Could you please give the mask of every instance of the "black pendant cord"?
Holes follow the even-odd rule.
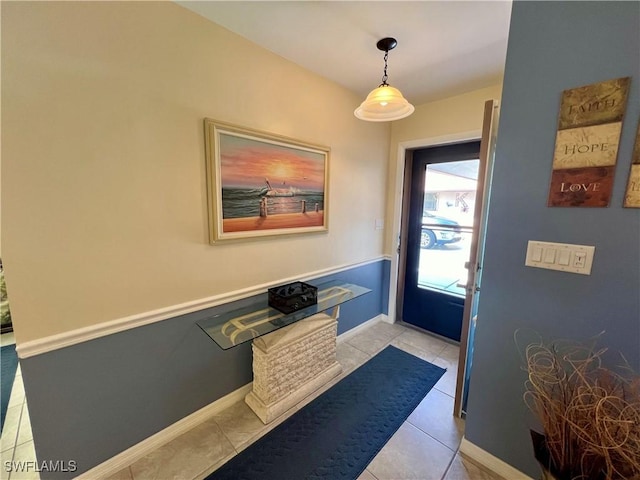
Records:
[[[388,77],[387,72],[387,67],[388,55],[389,51],[396,47],[397,43],[396,39],[391,37],[387,37],[378,41],[376,45],[378,49],[385,52],[384,59],[384,71],[382,79],[382,83],[378,87],[388,86],[387,81]]]
[[[382,79],[382,83],[378,86],[380,87],[384,86],[388,86],[387,81],[388,77],[387,72],[388,51],[386,51],[384,57],[384,70]]]

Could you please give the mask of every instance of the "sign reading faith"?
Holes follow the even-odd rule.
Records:
[[[548,202],[548,206],[570,206],[605,207],[609,205],[612,188],[623,117],[626,106],[630,77],[625,77],[576,88],[564,91],[562,96],[554,154],[552,175]]]
[[[640,208],[640,120],[636,137],[632,157],[632,161],[627,188],[624,200],[624,207]]]

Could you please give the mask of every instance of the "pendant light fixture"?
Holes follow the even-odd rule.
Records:
[[[377,42],[376,46],[380,50],[385,52],[384,59],[384,71],[381,84],[375,89],[371,91],[359,107],[354,111],[354,115],[361,120],[379,122],[396,120],[407,117],[415,111],[414,106],[407,101],[399,90],[387,84],[387,66],[388,52],[397,46],[397,41],[393,38],[383,38]]]

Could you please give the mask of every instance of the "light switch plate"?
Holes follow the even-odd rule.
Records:
[[[528,243],[525,265],[538,268],[549,269],[586,275],[590,275],[595,250],[594,246],[579,245],[537,241],[530,240]]]

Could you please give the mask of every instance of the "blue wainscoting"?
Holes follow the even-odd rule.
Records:
[[[90,469],[252,381],[252,358],[250,341],[223,352],[195,323],[202,318],[242,306],[246,299],[128,330],[21,360],[22,369],[38,460],[74,460],[79,468],[76,472],[59,473],[41,472],[41,478],[70,478]],[[388,313],[389,275],[390,261],[383,259],[313,280],[324,281],[334,279],[359,284],[373,291],[342,306],[339,321],[339,334],[343,333],[379,315]]]

